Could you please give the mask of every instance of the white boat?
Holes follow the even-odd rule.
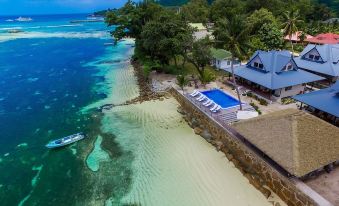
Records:
[[[23,22],[28,22],[33,20],[33,19],[29,17],[28,18],[22,17],[18,17],[20,18],[15,19],[16,21]]]
[[[8,22],[13,22],[15,20],[11,19],[8,19],[4,21]]]
[[[60,139],[54,140],[50,142],[46,145],[46,147],[51,149],[65,146],[73,143],[83,139],[85,138],[85,135],[82,133],[76,133],[78,134],[69,135],[71,136],[64,137]]]

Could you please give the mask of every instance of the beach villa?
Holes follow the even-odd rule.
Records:
[[[334,123],[334,124],[339,126],[339,81],[336,83],[328,88],[300,95],[294,96],[293,98],[298,101],[302,104],[300,108],[303,108],[303,104],[309,105],[305,107],[308,111],[309,111],[322,118],[326,120]]]
[[[291,41],[294,43],[297,43],[302,42],[301,36],[302,38],[303,33],[302,31],[298,31],[294,33],[293,33],[291,37]],[[307,39],[313,38],[313,36],[306,34],[305,35],[305,39],[302,41],[305,41]],[[284,38],[285,41],[290,41],[290,36],[288,35],[287,34]]]
[[[309,44],[302,52],[299,57],[295,58],[295,61],[298,67],[326,78],[331,82],[335,82],[339,76],[339,44],[335,45],[336,44],[329,44],[319,45]]]
[[[304,41],[314,44],[338,44],[339,42],[339,36],[338,34],[330,33],[326,33],[322,34],[318,34],[317,36],[310,38],[308,38]]]
[[[213,48],[211,49],[212,57],[212,66],[214,66],[218,69],[222,69],[224,70],[230,68],[231,68],[231,62],[232,62],[231,58],[232,54],[228,51],[221,49],[217,49]],[[241,64],[242,63],[238,60],[234,60],[233,63],[234,67],[240,66]]]
[[[189,23],[190,26],[196,30],[193,35],[194,39],[197,40],[202,39],[208,36],[212,37],[212,32],[209,32],[207,27],[206,27],[201,23]]]
[[[329,167],[339,160],[339,129],[336,127],[314,116],[302,111],[295,109],[288,109],[264,115],[251,119],[241,121],[232,125],[236,130],[250,142],[292,176],[303,177],[315,171],[321,170],[325,167]]]
[[[324,79],[324,78],[298,68],[289,51],[257,51],[251,58],[246,65],[240,66],[235,69],[235,74],[239,83],[253,91],[260,96],[271,101],[279,101],[283,98],[292,96],[303,93],[307,83],[318,81]]]

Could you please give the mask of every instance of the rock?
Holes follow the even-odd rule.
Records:
[[[219,141],[217,141],[215,142],[217,151],[220,151],[223,147],[223,143]]]
[[[183,115],[187,114],[186,113],[182,108],[183,107],[178,107],[177,110],[177,112]]]
[[[191,120],[192,127],[194,127],[194,128],[199,126],[199,122],[196,120],[197,119],[193,117]]]
[[[195,134],[200,135],[203,131],[201,128],[197,127],[195,127],[194,130]]]
[[[261,187],[260,191],[262,192],[267,199],[271,196],[271,191],[268,189],[264,187]]]
[[[203,129],[203,132],[201,134],[202,137],[207,140],[212,140],[212,136],[209,132],[209,131],[205,129],[204,131]]]
[[[225,153],[226,156],[229,161],[232,161],[234,159],[233,155],[229,153]]]
[[[164,101],[164,98],[160,97],[162,98],[159,98],[159,101]]]

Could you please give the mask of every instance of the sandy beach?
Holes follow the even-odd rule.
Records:
[[[112,132],[117,136],[117,140],[124,150],[130,151],[134,154],[135,158],[133,162],[133,183],[130,193],[122,200],[127,204],[154,205],[235,205],[239,206],[252,205],[278,205],[274,202],[279,202],[280,205],[284,205],[279,199],[274,196],[267,200],[260,192],[256,190],[240,172],[234,167],[233,163],[229,162],[223,153],[217,152],[213,146],[207,143],[204,139],[199,136],[195,135],[192,129],[188,127],[180,115],[176,110],[178,105],[175,99],[171,98],[163,101],[153,101],[140,104],[119,107],[115,107],[113,110],[106,112],[103,129],[108,132]],[[130,123],[126,129],[126,122]]]

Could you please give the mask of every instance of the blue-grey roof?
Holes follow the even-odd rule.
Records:
[[[295,61],[298,66],[298,67],[323,74],[330,76],[336,77],[339,76],[339,44],[331,44],[319,45],[309,44],[303,51],[298,58],[295,58]],[[305,57],[303,56],[313,49],[316,49],[321,57],[322,61],[320,62],[311,61],[304,58]]]
[[[295,63],[292,59],[289,51],[268,51],[270,52],[262,51],[257,51],[252,57],[247,65],[242,66],[235,68],[235,75],[243,78],[267,88],[273,90],[301,84],[306,83],[317,81],[324,79],[324,78],[314,74],[298,69]],[[252,67],[251,62],[258,56],[264,67],[263,71]],[[291,61],[294,69],[289,71],[282,71],[283,67]]]
[[[332,87],[312,92],[300,95],[294,96],[293,98],[297,100],[313,107],[320,110],[333,115],[337,117],[339,117],[339,82],[335,83]]]

